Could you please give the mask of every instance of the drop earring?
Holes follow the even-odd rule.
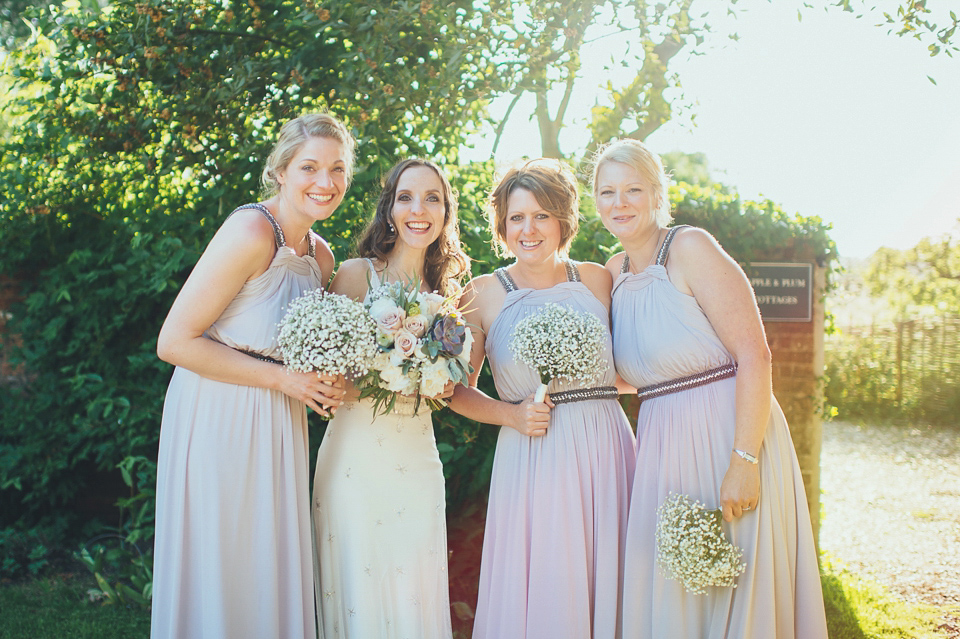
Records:
[[[388,221],[388,224],[389,230],[391,233],[392,234],[396,233],[396,230],[393,224],[391,224],[393,223]]]

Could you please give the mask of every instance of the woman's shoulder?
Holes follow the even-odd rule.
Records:
[[[706,230],[698,227],[684,226],[675,231],[669,247],[669,256],[684,259],[697,259],[705,254],[724,252],[715,238]]]
[[[213,241],[228,243],[237,251],[243,254],[252,253],[274,254],[276,250],[276,237],[272,224],[260,211],[254,208],[244,208],[236,210],[224,220]]]
[[[352,258],[343,262],[337,270],[331,288],[333,292],[344,294],[356,299],[361,299],[365,296],[370,284],[374,281],[375,275],[371,270],[367,258]]]
[[[581,262],[576,265],[580,275],[581,281],[593,295],[602,301],[608,299],[612,288],[613,280],[611,273],[602,265],[592,262]]]

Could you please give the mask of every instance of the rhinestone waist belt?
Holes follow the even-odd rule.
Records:
[[[583,401],[599,399],[616,399],[619,395],[617,388],[613,386],[578,389],[549,393],[549,396],[555,405]],[[520,404],[523,400],[510,402],[516,404]]]
[[[705,385],[717,381],[735,376],[737,368],[735,364],[728,364],[716,368],[673,380],[668,381],[638,389],[637,395],[641,403],[645,400]]]

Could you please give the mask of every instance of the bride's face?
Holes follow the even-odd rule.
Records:
[[[403,171],[398,180],[391,215],[392,221],[398,236],[398,240],[416,249],[427,249],[440,235],[444,225],[445,207],[442,181],[432,168],[425,166],[413,166]]]
[[[562,236],[562,229],[559,219],[540,205],[533,193],[526,189],[516,187],[507,200],[507,208],[504,240],[508,248],[516,257],[519,262],[536,263],[555,258],[559,248]]]

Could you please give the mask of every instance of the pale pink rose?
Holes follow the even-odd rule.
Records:
[[[418,338],[423,337],[427,328],[427,317],[422,314],[421,314],[405,318],[403,322],[403,328],[411,333]]]
[[[406,313],[391,300],[386,298],[381,298],[373,303],[370,308],[370,314],[376,322],[379,329],[383,332],[389,335],[394,335],[395,332],[402,328]]]
[[[405,357],[409,357],[413,355],[417,345],[417,337],[405,329],[399,329],[395,335],[394,342],[394,348]]]

